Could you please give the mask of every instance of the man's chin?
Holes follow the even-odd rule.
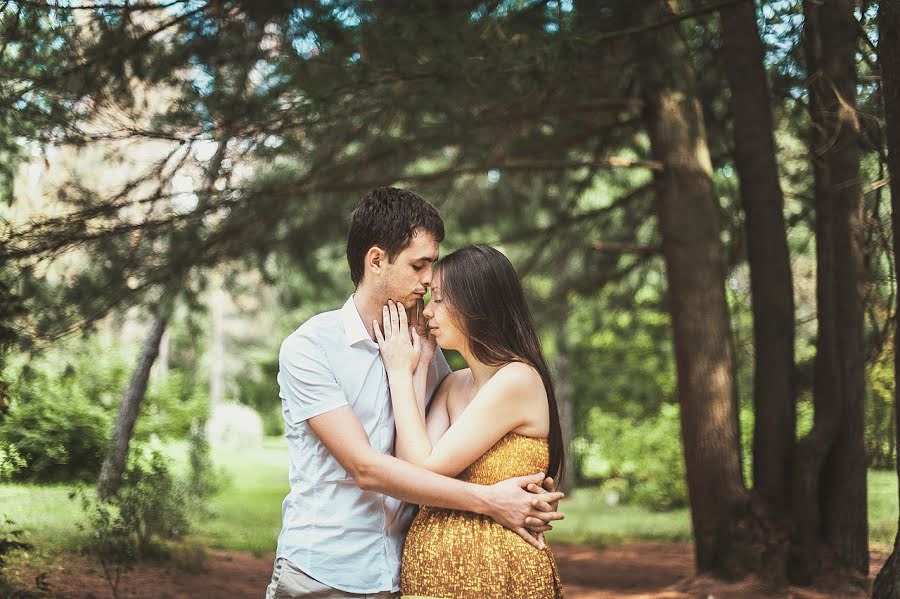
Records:
[[[406,309],[409,310],[416,308],[419,300],[419,296],[413,296],[413,297],[405,301],[403,304]]]

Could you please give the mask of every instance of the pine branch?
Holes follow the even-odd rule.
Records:
[[[164,10],[173,6],[185,4],[189,4],[191,0],[175,0],[163,3],[127,3],[123,4],[113,3],[94,3],[82,5],[62,4],[59,2],[53,2],[37,0],[16,0],[17,4],[33,8],[58,10],[59,11],[74,11],[83,10],[88,11],[105,10],[142,11]]]
[[[504,244],[533,240],[538,237],[556,234],[572,225],[578,224],[587,221],[591,221],[610,214],[616,210],[625,208],[643,194],[653,188],[653,183],[649,183],[632,190],[615,200],[607,206],[579,213],[566,215],[548,226],[532,229],[501,238],[497,243]]]
[[[754,0],[724,0],[710,5],[674,14],[670,17],[651,23],[645,25],[637,26],[613,32],[604,33],[588,37],[593,42],[603,42],[647,33],[673,25],[682,21],[711,13],[716,12],[734,5],[747,2],[751,2]]]
[[[657,246],[648,246],[634,243],[624,242],[614,242],[594,241],[591,245],[592,249],[604,252],[622,254],[626,253],[643,254],[657,254],[661,253],[661,247]]]

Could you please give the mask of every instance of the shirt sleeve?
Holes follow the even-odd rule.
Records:
[[[336,379],[323,349],[309,337],[295,334],[287,339],[282,345],[279,355],[279,370],[277,379],[281,398],[285,402],[293,424],[298,424],[326,412],[349,404],[343,391]]]

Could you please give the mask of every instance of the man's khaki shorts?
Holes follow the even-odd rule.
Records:
[[[311,599],[346,599],[350,598],[365,599],[399,599],[400,594],[386,591],[375,594],[355,594],[335,589],[323,584],[307,575],[295,565],[284,558],[278,558],[275,562],[272,579],[266,590],[266,599],[292,599],[296,598]]]

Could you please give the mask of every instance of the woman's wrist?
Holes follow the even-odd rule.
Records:
[[[389,381],[403,382],[404,381],[413,379],[413,372],[406,368],[398,367],[386,369],[387,374]]]

